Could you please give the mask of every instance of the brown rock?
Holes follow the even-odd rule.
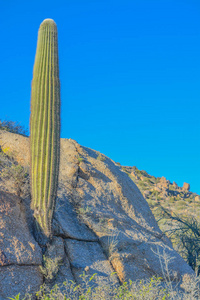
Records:
[[[195,201],[198,201],[196,202],[200,201],[200,197],[199,196],[195,196]]]
[[[140,178],[133,172],[131,172],[131,177],[132,175],[135,179],[139,180]]]
[[[160,182],[159,183],[162,188],[168,189],[169,187],[170,182],[168,179],[167,181],[165,177],[161,177]]]
[[[88,166],[83,162],[81,162],[79,166],[79,168],[78,175],[82,178],[86,180],[88,180],[90,176],[90,174]]]
[[[154,186],[152,190],[152,191],[156,191],[160,193],[162,191],[162,187]]]
[[[160,183],[164,183],[168,181],[166,179],[163,175],[160,179]]]
[[[184,191],[189,191],[190,189],[190,184],[184,182],[182,189]]]

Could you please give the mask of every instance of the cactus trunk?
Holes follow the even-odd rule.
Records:
[[[46,19],[41,23],[38,34],[38,39],[33,74],[31,98],[31,111],[30,126],[31,148],[31,187],[32,199],[31,206],[34,211],[37,226],[46,237],[51,237],[51,229],[54,206],[57,190],[59,169],[60,151],[60,88],[59,77],[58,54],[57,28],[54,21],[50,19]]]

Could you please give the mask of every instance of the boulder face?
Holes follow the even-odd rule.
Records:
[[[127,174],[112,160],[96,151],[80,146],[76,141],[69,139],[61,139],[61,154],[58,192],[53,222],[53,231],[54,237],[44,253],[33,237],[31,223],[30,196],[20,198],[15,195],[11,180],[0,179],[0,273],[4,281],[0,281],[0,298],[10,297],[19,292],[23,295],[26,291],[25,287],[29,287],[31,292],[35,292],[44,281],[39,269],[42,262],[42,253],[52,259],[58,257],[60,267],[54,281],[50,284],[61,283],[67,280],[73,280],[80,283],[80,276],[83,272],[92,276],[95,272],[100,279],[106,281],[112,273],[116,272],[112,279],[114,283],[119,284],[130,279],[135,280],[156,276],[163,277],[163,270],[165,270],[165,258],[168,257],[169,263],[170,276],[179,280],[181,276],[187,273],[193,274],[192,270],[174,249],[168,238],[161,232],[147,203],[137,187]],[[29,166],[29,138],[7,132],[1,131],[0,136],[0,145],[2,149],[8,149],[18,163],[24,166]],[[20,282],[16,288],[17,276],[21,277]]]

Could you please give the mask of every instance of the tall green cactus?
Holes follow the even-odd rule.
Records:
[[[31,206],[34,211],[37,226],[48,239],[51,235],[51,229],[54,206],[57,190],[59,169],[60,151],[60,87],[59,78],[58,55],[57,27],[53,19],[45,19],[41,24],[39,29],[36,54],[33,72],[31,99],[30,138],[31,136],[31,187],[32,199]]]

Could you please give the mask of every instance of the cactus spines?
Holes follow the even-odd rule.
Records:
[[[59,78],[58,55],[57,27],[53,19],[45,19],[41,24],[39,29],[36,54],[33,72],[31,99],[30,136],[31,138],[31,191],[32,197],[31,206],[34,211],[34,216],[36,220],[37,227],[48,239],[51,235],[51,227],[58,182],[59,165],[60,155],[60,87]]]

